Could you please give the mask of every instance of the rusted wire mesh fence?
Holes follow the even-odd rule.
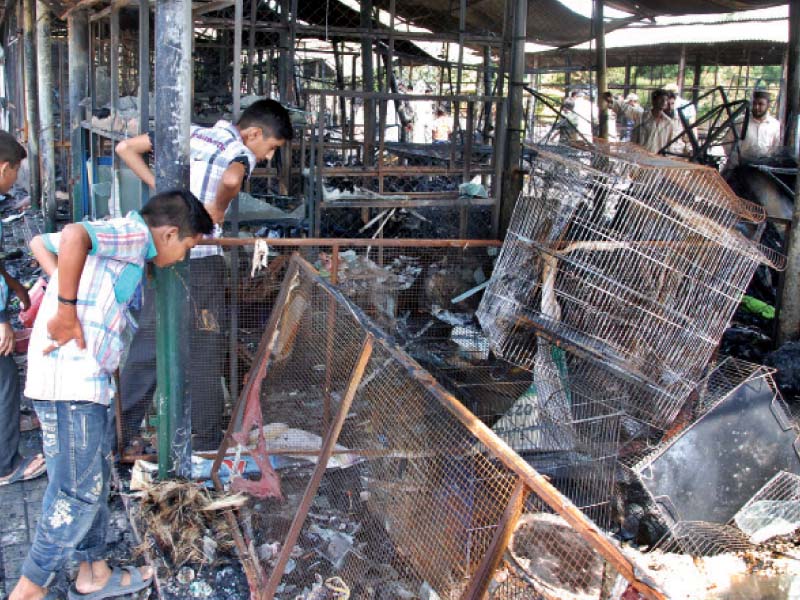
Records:
[[[221,486],[218,469],[226,455],[250,453],[259,467],[260,477],[234,477],[230,487],[257,497],[240,515],[241,549],[252,586],[261,598],[283,598],[313,584],[314,573],[333,585],[345,585],[358,598],[375,579],[377,569],[391,567],[414,589],[426,584],[443,598],[483,598],[514,527],[519,538],[514,550],[528,578],[538,582],[545,597],[558,597],[558,590],[574,583],[598,599],[603,576],[634,578],[632,566],[594,525],[534,469],[507,446],[381,331],[340,291],[321,278],[309,263],[293,257],[212,473]],[[522,535],[516,521],[523,511],[536,529],[535,535]],[[553,561],[573,573],[570,583],[551,573]],[[547,551],[551,561],[531,560]]]
[[[470,315],[477,306],[477,294],[455,304],[451,301],[488,280],[500,243],[490,240],[345,240],[337,239],[297,240],[285,239],[265,240],[257,261],[266,266],[253,270],[256,239],[243,240],[220,240],[218,256],[191,260],[188,280],[190,329],[185,342],[192,345],[189,384],[197,450],[216,449],[246,374],[251,368],[261,335],[268,321],[292,253],[299,252],[379,325],[404,344],[418,343],[449,354],[463,350],[463,346],[487,347],[474,324],[463,326],[458,336],[451,335],[451,325],[435,317],[449,311]],[[120,454],[128,460],[157,453],[151,421],[155,383],[155,317],[150,304],[156,292],[151,284],[145,287],[145,316],[139,315],[140,328],[121,378]]]

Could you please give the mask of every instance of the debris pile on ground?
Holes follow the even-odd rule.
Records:
[[[191,482],[167,481],[149,486],[144,490],[139,507],[139,517],[143,530],[148,533],[138,551],[146,552],[152,543],[156,543],[160,551],[166,555],[173,569],[177,570],[189,563],[196,565],[210,565],[214,563],[219,553],[230,553],[234,547],[233,534],[222,512],[243,506],[246,498],[240,495],[214,494],[201,485]]]

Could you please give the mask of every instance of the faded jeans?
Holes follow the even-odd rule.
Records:
[[[48,587],[58,571],[62,570],[70,559],[92,562],[105,559],[106,533],[109,515],[108,502],[110,471],[111,436],[113,428],[113,411],[110,407],[90,402],[62,401],[33,401],[41,424],[44,450],[49,481],[43,500],[42,513],[33,544],[22,567],[22,574],[37,585]]]

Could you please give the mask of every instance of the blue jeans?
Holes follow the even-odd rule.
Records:
[[[69,559],[92,562],[105,558],[105,541],[109,515],[108,502],[111,444],[114,420],[112,408],[91,402],[63,401],[33,401],[41,424],[44,450],[49,481],[43,500],[41,517],[32,546],[22,568],[22,574],[37,585],[48,587],[57,573],[64,567]]]

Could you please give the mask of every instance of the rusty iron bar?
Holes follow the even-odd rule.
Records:
[[[331,411],[331,403],[332,359],[334,351],[334,336],[336,304],[330,301],[327,318],[326,347],[326,357],[325,382],[323,392],[324,403],[323,414],[323,427],[326,428],[330,425]],[[330,280],[335,286],[338,282],[339,245],[334,245],[331,252],[331,265]]]
[[[281,289],[264,334],[261,339],[256,355],[258,359],[246,376],[246,380],[233,411],[231,419],[211,469],[211,477],[216,489],[220,491],[224,489],[219,476],[219,470],[228,448],[234,441],[233,434],[238,429],[246,407],[246,399],[257,382],[256,373],[267,370],[270,362],[272,348],[275,342],[275,333],[284,308],[288,303],[290,291],[290,286],[284,285]],[[296,261],[292,261],[287,271],[286,280],[290,281],[299,270]]]
[[[327,432],[322,452],[291,525],[277,562],[271,574],[265,590],[262,595],[262,600],[272,600],[277,589],[291,554],[326,470],[329,459],[339,436],[348,412],[357,392],[372,353],[374,336],[368,332],[363,342],[359,357],[351,373],[346,392],[341,402],[334,421]],[[333,303],[336,299],[332,295],[329,301]]]
[[[340,247],[387,247],[410,248],[454,248],[499,247],[503,245],[499,240],[481,239],[468,240],[446,239],[398,239],[382,238],[378,239],[362,238],[277,238],[271,239],[257,238],[219,238],[199,240],[198,244],[205,245],[219,245],[225,247],[255,245],[258,239],[265,241],[272,247],[323,247],[336,245]]]
[[[385,39],[389,37],[389,29],[366,29],[355,27],[332,27],[296,24],[295,29],[297,37],[318,37],[328,39],[332,37],[341,37],[349,40],[372,39]],[[438,33],[419,31],[409,31],[395,30],[393,35],[396,39],[403,40],[427,41],[459,43],[459,34]],[[197,21],[204,26],[216,29],[231,29],[234,24],[234,19],[229,18],[206,17]],[[464,37],[464,44],[499,46],[501,42],[496,37],[488,36],[471,35]],[[290,24],[281,24],[274,22],[258,22],[255,31],[275,33],[286,33],[290,28]],[[419,64],[444,64],[444,60],[431,58]],[[92,3],[96,3],[103,0],[83,0]]]
[[[240,426],[246,407],[246,401],[257,380],[256,373],[261,370],[267,371],[270,361],[272,348],[276,338],[275,333],[283,308],[287,305],[290,291],[290,286],[284,285],[281,290],[264,335],[261,340],[257,354],[260,357],[246,377],[246,382],[234,408],[233,415],[211,468],[211,478],[216,490],[222,491],[224,487],[219,477],[219,470],[227,450],[233,440],[233,434]],[[232,512],[227,511],[225,517],[234,535],[234,539],[251,591],[251,598],[257,598],[257,591],[262,588],[267,577],[256,556],[251,553],[250,549]],[[290,264],[287,273],[287,277],[292,278],[297,272],[297,266]]]
[[[522,479],[518,478],[500,521],[498,524],[489,547],[478,568],[473,575],[469,586],[462,596],[462,600],[482,600],[486,594],[493,574],[497,569],[501,561],[515,527],[523,511],[528,490]]]

